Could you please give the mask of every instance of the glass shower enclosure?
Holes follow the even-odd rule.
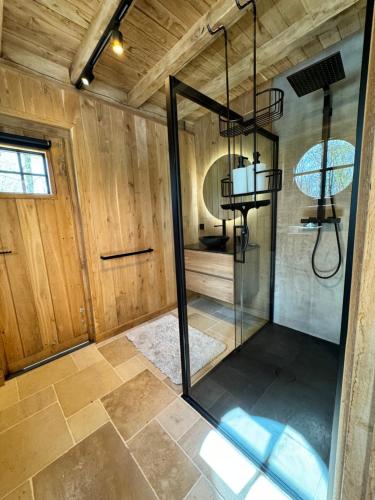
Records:
[[[250,169],[254,137],[251,129],[239,139],[220,137],[220,117],[229,115],[227,108],[171,76],[166,84],[174,232],[181,356],[183,396],[215,420],[215,397],[210,397],[206,391],[200,391],[199,380],[232,352],[238,349],[268,322],[273,320],[273,305],[275,274],[276,223],[278,191],[281,187],[281,173],[278,168],[278,136],[263,128],[257,128],[257,147],[263,167],[262,174],[258,177],[256,195],[247,193],[248,189],[228,193],[225,184],[228,180],[228,171]],[[196,165],[187,165],[180,152],[179,121],[179,110],[185,110],[188,103],[193,103],[207,114],[209,120],[214,123],[215,137],[207,137],[207,147],[204,152],[205,162],[198,160]],[[203,368],[197,363],[196,343],[190,338],[195,328],[216,341],[219,346]],[[204,243],[213,236],[227,240],[222,246],[208,247]],[[242,119],[241,115],[230,109],[229,116],[235,120]],[[192,219],[191,204],[197,204],[196,216]]]

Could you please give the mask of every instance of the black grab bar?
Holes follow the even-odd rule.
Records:
[[[103,260],[108,260],[121,258],[130,256],[142,254],[146,253],[150,253],[154,251],[154,249],[150,248],[147,249],[133,252],[126,253],[110,254],[105,255],[101,255],[100,258]]]

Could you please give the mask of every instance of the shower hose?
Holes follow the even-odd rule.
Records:
[[[335,232],[337,245],[338,255],[338,263],[334,271],[329,275],[324,276],[318,273],[315,262],[316,252],[318,248],[320,242],[322,226],[320,224],[318,228],[317,236],[312,255],[312,268],[315,275],[316,276],[321,279],[329,279],[333,277],[337,274],[340,269],[342,262],[342,254],[339,233],[338,223],[336,221],[334,224],[335,228]],[[331,196],[332,214],[335,220],[336,218],[336,213],[335,204],[333,196]]]

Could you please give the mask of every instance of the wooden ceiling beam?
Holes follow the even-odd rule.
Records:
[[[222,24],[228,28],[234,24],[244,15],[244,11],[240,11],[233,0],[218,0],[207,13],[202,16],[158,63],[150,69],[130,91],[128,95],[128,104],[133,107],[138,108],[143,104],[156,92],[162,87],[166,78],[170,75],[175,75],[187,64],[196,57],[214,41],[215,37],[209,34],[207,28],[207,24],[214,26]]]
[[[77,82],[82,72],[89,60],[99,41],[109,24],[120,4],[120,0],[103,0],[99,9],[88,29],[72,62],[70,70],[70,79],[73,84]]]
[[[278,62],[299,46],[306,37],[310,36],[322,26],[331,19],[358,2],[358,0],[327,0],[322,4],[318,3],[313,7],[300,19],[257,49],[257,66],[259,74],[269,66]],[[252,55],[243,58],[230,67],[230,82],[231,88],[237,87],[251,75]],[[225,94],[225,79],[224,74],[219,74],[218,76],[199,88],[199,91],[212,98],[215,99]],[[197,105],[186,100],[179,105],[179,119],[182,119],[198,109]]]

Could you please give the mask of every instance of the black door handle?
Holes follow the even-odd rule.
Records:
[[[5,251],[0,251],[0,255],[10,254],[13,252],[10,250],[3,250]]]

